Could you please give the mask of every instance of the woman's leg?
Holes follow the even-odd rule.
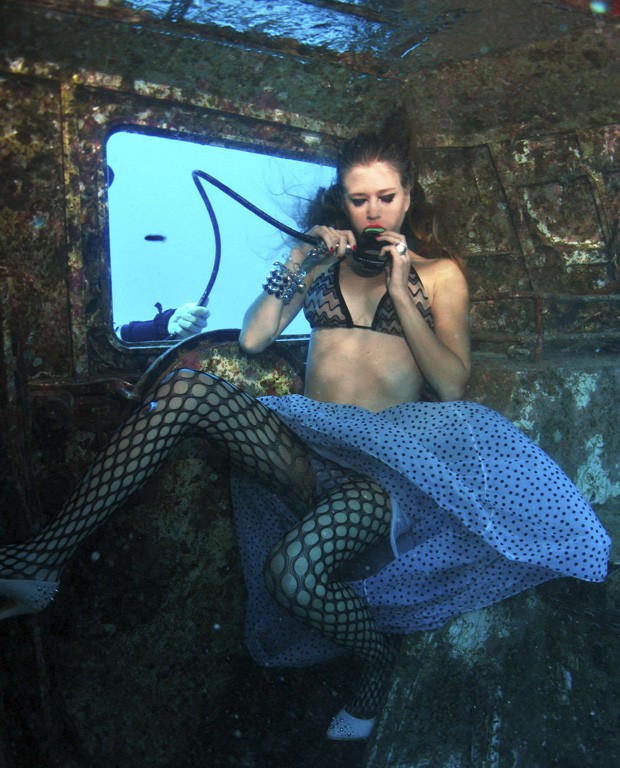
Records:
[[[366,675],[355,699],[346,709],[357,718],[371,718],[377,713],[397,650],[396,642],[379,631],[371,612],[355,591],[345,583],[332,579],[332,574],[346,561],[357,557],[369,547],[389,535],[391,516],[389,496],[376,482],[359,477],[336,488],[296,525],[271,551],[265,565],[264,573],[267,589],[288,612],[333,641],[361,656],[366,662]]]
[[[145,400],[142,406],[128,419],[98,456],[54,521],[30,542],[0,548],[0,592],[15,598],[16,584],[9,584],[9,580],[27,579],[54,582],[79,544],[98,528],[127,498],[151,477],[178,441],[196,428],[229,456],[232,463],[266,483],[289,501],[301,514],[311,506],[315,490],[315,479],[307,448],[268,408],[233,385],[212,375],[191,370],[177,370],[168,375]],[[34,596],[31,601],[34,609],[40,608]]]

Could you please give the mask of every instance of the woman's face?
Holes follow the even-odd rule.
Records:
[[[387,230],[400,231],[407,210],[410,204],[410,192],[402,186],[399,174],[393,166],[383,161],[376,161],[368,165],[355,165],[343,175],[344,197],[344,206],[350,220],[353,231],[357,236],[367,227],[381,227]]]

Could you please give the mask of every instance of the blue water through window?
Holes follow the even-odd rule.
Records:
[[[191,177],[192,171],[201,170],[214,176],[254,204],[290,227],[297,228],[302,204],[321,186],[329,186],[335,175],[331,166],[240,149],[203,144],[131,131],[119,131],[112,134],[105,145],[109,181],[108,196],[113,322],[115,329],[132,320],[150,320],[155,315],[157,302],[166,310],[200,298],[211,274],[215,252],[213,231],[207,211]],[[218,219],[222,243],[221,266],[209,299],[209,329],[239,328],[246,308],[259,293],[273,262],[286,256],[291,243],[284,235],[207,182],[203,182]],[[308,326],[302,312],[285,331],[292,334],[308,334]]]

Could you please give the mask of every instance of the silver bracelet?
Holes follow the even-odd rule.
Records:
[[[313,265],[328,255],[329,255],[330,251],[329,247],[322,241],[307,252],[304,263],[309,265]]]
[[[275,262],[274,267],[270,273],[262,287],[269,294],[282,301],[285,305],[289,303],[297,292],[302,292],[306,288],[303,279],[307,274],[306,270],[300,268],[298,272],[293,272],[280,262]]]

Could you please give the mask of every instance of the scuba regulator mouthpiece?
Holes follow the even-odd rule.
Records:
[[[373,276],[379,274],[384,268],[388,259],[379,253],[384,245],[376,237],[386,230],[381,227],[367,227],[363,231],[361,236],[357,244],[357,250],[352,252],[352,257],[356,265],[365,276]]]

